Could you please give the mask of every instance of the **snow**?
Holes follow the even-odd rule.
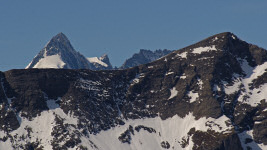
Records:
[[[213,46],[204,47],[194,48],[192,52],[192,53],[197,54],[201,54],[203,52],[216,51],[217,49],[216,50],[215,45],[211,45]]]
[[[168,72],[164,75],[169,75],[175,73],[173,72]]]
[[[247,145],[248,146],[252,148],[252,150],[265,150],[267,149],[267,145],[261,144],[259,144],[254,141],[251,142],[246,144],[246,142],[245,144],[246,138],[253,139],[253,130],[249,130],[251,131],[245,131],[241,133],[238,134],[241,144],[243,148],[243,149],[247,149]]]
[[[44,148],[45,149],[52,149],[51,142],[54,137],[50,135],[55,125],[55,115],[57,115],[62,118],[64,118],[64,123],[67,123],[76,126],[78,121],[75,117],[70,114],[65,114],[61,108],[55,108],[55,106],[59,106],[53,102],[51,102],[55,100],[49,100],[48,102],[47,100],[48,107],[51,107],[55,109],[41,112],[41,115],[34,118],[31,121],[27,119],[20,116],[21,115],[18,116],[21,121],[20,126],[18,129],[11,132],[9,133],[13,136],[17,135],[18,138],[14,139],[16,144],[25,144],[25,141],[29,142],[36,142],[37,140],[41,140],[41,144]],[[11,149],[11,144],[9,139],[8,141],[4,142],[4,143],[0,141],[0,149]],[[26,138],[24,142],[20,140],[20,137],[23,136]],[[27,128],[32,130],[29,137],[28,135]],[[6,133],[1,133],[4,131],[0,131],[0,136],[5,134]]]
[[[243,60],[242,66],[241,66],[244,71],[247,74],[246,79],[247,77],[247,82],[251,82],[252,80],[257,78],[258,77],[262,75],[267,71],[265,71],[267,68],[267,62],[264,63],[264,64],[256,66],[257,67],[253,68],[250,66],[249,65],[247,61],[245,60]]]
[[[191,90],[188,94],[188,95],[191,99],[190,98],[190,103],[192,103],[196,101],[199,96],[198,93],[193,93]]]
[[[177,54],[177,56],[183,58],[187,58],[187,52],[182,52],[184,53]]]
[[[221,91],[221,89],[216,83],[213,87],[213,91]]]
[[[141,74],[137,74],[134,79],[130,81],[131,86],[140,82],[140,79],[144,77],[144,75],[142,72]]]
[[[235,40],[237,38],[233,35],[232,34],[232,38]]]
[[[200,79],[199,78],[197,83],[200,89],[203,89],[203,81]]]
[[[212,39],[212,42],[216,41],[217,39],[218,41],[218,37],[214,37],[216,38]]]
[[[124,120],[125,124],[121,126],[118,125],[108,130],[99,132],[98,134],[91,134],[87,136],[80,134],[81,143],[77,146],[71,149],[76,149],[80,145],[87,147],[89,149],[95,149],[104,150],[108,149],[113,150],[122,149],[126,150],[145,149],[161,149],[161,142],[166,141],[175,149],[179,150],[183,149],[187,150],[191,150],[193,146],[192,139],[189,143],[185,148],[182,148],[179,142],[182,141],[183,138],[188,137],[188,133],[190,129],[194,128],[197,130],[205,132],[209,130],[226,134],[231,133],[233,129],[233,126],[227,126],[226,123],[231,121],[225,116],[222,116],[216,119],[214,118],[208,118],[204,117],[196,120],[192,113],[188,113],[183,119],[177,115],[174,116],[163,121],[159,116],[154,118],[148,118],[132,120],[133,119]],[[71,125],[68,129],[70,133],[77,128],[77,118],[69,114],[65,114],[61,108],[55,108],[55,109],[42,112],[40,116],[36,117],[31,121],[30,121],[25,118],[21,118],[22,122],[20,127],[10,133],[13,136],[18,135],[14,142],[18,144],[25,144],[25,142],[36,142],[37,139],[41,139],[40,146],[43,146],[43,149],[52,149],[51,142],[54,137],[50,136],[53,128],[56,124],[54,119],[56,115],[64,119],[64,124],[66,123]],[[120,142],[118,138],[130,125],[134,127],[141,125],[155,129],[157,133],[150,133],[142,129],[138,133],[135,129],[133,134],[135,135],[131,134],[131,144],[124,143]],[[5,142],[0,142],[0,149],[11,149],[12,145],[9,140]],[[56,104],[52,100],[47,101],[48,105],[53,106]],[[31,128],[32,132],[30,136],[28,136],[27,128]],[[24,136],[26,139],[20,142],[19,137]],[[2,131],[0,131],[0,138],[6,134]],[[64,144],[62,143],[58,143],[59,145]],[[148,104],[147,107],[151,107]]]
[[[59,104],[57,104],[55,100],[47,100],[47,105],[49,109],[54,109],[59,108]],[[60,99],[60,98],[59,97],[59,99]]]
[[[265,92],[259,92],[262,91],[267,91],[267,84],[264,84],[262,85],[258,88],[250,89],[250,85],[254,79],[258,79],[257,78],[265,73],[267,68],[267,62],[264,63],[264,64],[256,66],[255,68],[251,67],[245,59],[239,59],[239,61],[241,64],[242,69],[246,75],[244,78],[237,78],[232,86],[227,86],[225,83],[225,92],[226,94],[230,94],[240,89],[240,86],[243,85],[243,90],[240,95],[238,99],[239,102],[245,103],[255,107],[259,104],[261,100],[266,98],[267,97],[267,93]]]
[[[4,142],[0,141],[0,149],[3,150],[7,150],[12,149],[12,144],[10,140],[8,140]],[[5,132],[0,130],[0,138],[1,138],[5,137],[3,136],[7,134]]]
[[[91,141],[101,150],[109,149],[110,150],[124,149],[125,150],[148,149],[161,149],[160,143],[163,141],[167,141],[170,145],[170,147],[174,147],[174,149],[179,150],[191,150],[193,146],[192,140],[190,140],[189,144],[183,149],[179,143],[183,138],[188,136],[187,134],[191,128],[195,128],[197,130],[203,131],[212,130],[217,132],[228,133],[232,132],[233,126],[227,127],[226,122],[230,121],[226,116],[222,116],[218,119],[210,118],[206,118],[204,117],[196,120],[192,113],[188,113],[183,119],[177,115],[174,116],[165,120],[161,120],[160,117],[131,120],[127,120],[123,126],[117,126],[111,129],[106,131],[102,131],[98,134],[94,135],[92,134],[89,136]],[[130,125],[134,127],[133,128],[139,125],[144,125],[142,126],[150,127],[156,130],[156,133],[150,133],[141,129],[138,133],[135,129],[133,134],[135,135],[131,134],[131,144],[123,143],[118,140],[118,138]],[[82,140],[83,141],[82,145],[86,145],[86,143]]]
[[[24,68],[27,69],[28,69],[32,63],[32,61]]]
[[[180,75],[180,79],[186,79],[186,75],[184,74],[183,73],[181,77]]]
[[[238,80],[235,82],[234,83],[234,84],[230,86],[228,86],[226,82],[224,82],[224,86],[225,88],[224,87],[225,93],[229,95],[234,93],[239,90],[240,85],[241,87],[242,82]]]
[[[267,62],[264,63],[253,68],[254,67],[251,67],[245,59],[240,59],[239,57],[238,61],[240,62],[241,66],[242,69],[245,74],[244,78],[239,75],[235,74],[233,76],[234,82],[230,85],[225,81],[223,81],[224,88],[224,92],[229,95],[235,93],[233,92],[241,91],[240,96],[239,94],[238,100],[239,102],[248,104],[252,106],[252,107],[256,107],[260,102],[262,100],[266,98],[267,97],[267,93],[265,92],[260,92],[263,91],[267,91],[267,83],[263,84],[258,88],[251,89],[250,87],[252,82],[260,76],[264,74],[267,71],[265,71],[267,68]]]
[[[169,98],[168,99],[168,100],[173,98],[173,97],[177,96],[178,92],[176,89],[176,87],[172,87],[174,88],[170,89],[171,94]]]
[[[102,61],[101,62],[100,58],[96,57],[88,57],[87,60],[91,63],[97,63],[105,67],[108,67],[108,65]]]
[[[239,102],[246,103],[254,107],[255,107],[259,104],[261,100],[266,99],[267,95],[267,92],[263,92],[266,91],[267,91],[267,85],[265,82],[265,84],[261,86],[257,89],[256,88],[252,90],[251,90],[248,92],[242,92],[238,99]],[[245,96],[246,97],[249,96],[248,98],[244,100]]]
[[[65,64],[62,60],[60,56],[61,55],[56,54],[56,55],[47,56],[43,58],[40,59],[39,62],[34,65],[33,68],[64,68]]]

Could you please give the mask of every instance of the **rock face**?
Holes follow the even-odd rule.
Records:
[[[1,79],[0,94],[0,149],[97,149],[101,150],[108,149],[165,149],[210,150],[266,149],[267,141],[266,137],[267,133],[265,127],[267,107],[266,101],[267,81],[267,57],[266,50],[245,42],[241,40],[232,33],[227,32],[215,35],[197,43],[172,53],[153,62],[123,70],[96,71],[86,70],[33,69],[19,70],[11,70],[0,74]]]
[[[172,52],[171,50],[165,50],[167,49],[162,50],[158,50],[154,51],[149,50],[141,49],[139,53],[134,54],[131,58],[127,59],[124,63],[120,68],[123,69],[134,67],[139,65],[149,63],[158,59],[161,57],[162,57]]]
[[[45,47],[39,53],[26,68],[26,69],[33,68],[54,68],[75,69],[84,69],[99,70],[112,69],[112,67],[109,61],[108,55],[104,55],[100,58],[94,57],[97,58],[97,62],[93,61],[93,62],[89,61],[94,58],[88,58],[88,60],[81,54],[79,52],[75,51],[67,37],[62,33],[59,33],[51,39]]]

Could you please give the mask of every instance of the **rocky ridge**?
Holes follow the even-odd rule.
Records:
[[[1,79],[0,94],[0,133],[0,148],[28,149],[150,149],[263,149],[267,147],[265,127],[267,107],[265,97],[266,83],[267,57],[266,50],[241,40],[232,33],[227,32],[215,35],[197,43],[172,53],[153,62],[123,70],[100,71],[82,70],[44,69],[11,70],[0,74]],[[41,128],[42,122],[46,126]]]

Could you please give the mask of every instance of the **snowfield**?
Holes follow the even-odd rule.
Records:
[[[163,121],[160,117],[131,120],[125,120],[125,124],[122,126],[117,126],[105,131],[101,131],[98,135],[90,134],[89,137],[83,136],[80,138],[82,142],[77,146],[70,149],[75,149],[79,146],[84,146],[90,149],[96,149],[96,147],[100,150],[116,150],[121,149],[125,150],[129,150],[152,149],[150,150],[163,149],[160,144],[165,141],[169,143],[171,147],[178,150],[180,149],[191,150],[193,146],[193,143],[190,136],[189,146],[188,144],[184,149],[180,145],[183,139],[188,137],[187,133],[188,133],[191,128],[195,128],[196,130],[205,131],[212,130],[217,132],[228,133],[232,132],[233,126],[227,126],[226,123],[231,121],[227,117],[223,116],[217,119],[211,118],[201,118],[196,120],[192,113],[188,113],[184,118],[182,118],[176,115]],[[44,147],[44,149],[52,149],[51,142],[54,137],[50,135],[55,125],[55,119],[54,121],[56,115],[64,119],[64,123],[70,124],[77,127],[77,118],[70,114],[66,114],[59,108],[54,106],[58,106],[54,102],[50,101],[49,102],[53,109],[46,111],[42,112],[41,116],[39,116],[30,121],[24,118],[21,118],[21,125],[18,129],[11,132],[11,135],[16,135],[19,137],[25,136],[28,142],[34,142],[41,139],[40,145]],[[141,128],[140,131],[134,130],[134,133],[130,135],[130,144],[126,143],[122,143],[118,138],[123,133],[131,126],[134,128],[141,125],[145,127],[151,128],[155,130],[155,132],[149,132]],[[0,149],[12,149],[11,140],[4,143],[0,141]],[[21,141],[17,138],[14,142],[18,144],[22,144],[26,141]],[[32,131],[29,136],[27,128]],[[71,132],[71,128],[67,129]]]

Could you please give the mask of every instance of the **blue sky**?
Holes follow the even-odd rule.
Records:
[[[187,46],[214,34],[227,31],[232,32],[242,39],[267,49],[267,1],[261,0],[227,0],[223,1],[213,0],[147,0],[81,0],[77,1],[69,0],[47,0],[43,1],[29,0],[25,1],[17,0],[7,1],[1,0],[0,5],[0,70],[3,71],[16,68],[24,68],[32,59],[56,33],[62,32],[67,35],[75,49],[87,57],[100,56],[105,53],[109,55],[111,62],[114,66],[120,66],[124,60],[140,49],[178,49]]]

